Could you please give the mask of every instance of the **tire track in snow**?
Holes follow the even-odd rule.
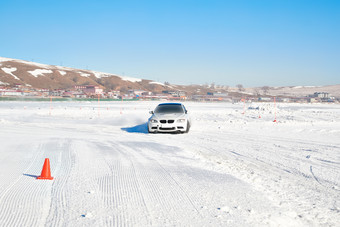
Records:
[[[24,168],[22,166],[27,164],[24,161],[20,160],[18,167],[25,171],[21,172],[20,170],[18,171],[11,171],[8,173],[6,173],[9,179],[15,179],[6,189],[1,192],[0,197],[0,204],[3,198],[18,181],[23,177],[22,173],[27,173],[27,172],[31,167],[36,160],[39,155],[40,155],[38,151],[34,156],[33,154],[33,160],[30,160],[29,166]],[[40,151],[41,149],[42,144],[38,144],[40,145],[33,146],[32,150],[36,150]],[[6,160],[5,158],[4,162],[6,163],[10,163],[13,155],[9,155],[8,159]],[[28,147],[29,149],[31,145],[29,145]]]
[[[111,173],[104,176],[98,179],[99,186],[102,193],[102,197],[106,206],[114,213],[114,217],[111,223],[115,226],[132,226],[139,225],[143,226],[152,224],[148,218],[148,212],[142,195],[139,188],[135,171],[134,164],[118,149],[119,145],[115,143],[109,146],[98,145],[102,151],[110,152],[110,156],[106,156],[105,162],[109,167]]]
[[[51,192],[51,198],[52,198],[48,217],[47,217],[45,225],[52,226],[60,226],[64,224],[66,214],[62,208],[68,207],[68,201],[65,195],[65,187],[68,181],[69,177],[72,167],[72,160],[71,153],[73,149],[72,144],[70,140],[61,140],[58,144],[58,148],[60,151],[59,155],[55,162],[58,163],[57,167],[54,172],[54,177],[55,175],[53,186]]]
[[[108,207],[103,195],[100,184],[104,187],[112,187],[106,176],[110,175],[110,169],[105,160],[101,147],[97,146],[98,141],[78,139],[72,139],[64,145],[66,152],[62,155],[61,159],[65,161],[64,167],[60,167],[60,171],[56,170],[60,175],[59,179],[55,179],[55,189],[52,190],[52,201],[49,215],[46,224],[54,226],[62,226],[66,225],[75,226],[118,226],[113,223],[117,220],[114,219],[115,211]],[[61,220],[55,220],[56,215]],[[126,223],[121,226],[130,224]],[[106,188],[104,191],[108,191]],[[113,192],[114,190],[109,191]]]
[[[48,142],[50,143],[39,144],[36,155],[27,168],[24,174],[29,173],[28,175],[21,175],[8,189],[6,194],[4,194],[1,200],[0,215],[0,224],[3,226],[38,226],[43,224],[48,213],[50,200],[50,194],[51,186],[53,182],[41,180],[39,181],[35,179],[34,175],[31,175],[31,173],[37,173],[38,176],[42,167],[41,162],[47,154],[52,159],[57,155],[48,151],[52,146],[53,142]],[[51,167],[55,166],[51,163]]]
[[[177,220],[183,220],[186,218],[190,219],[193,226],[195,223],[199,224],[202,217],[189,195],[171,175],[162,164],[161,164],[153,157],[146,155],[150,150],[153,154],[152,148],[159,149],[161,144],[149,144],[154,145],[146,149],[138,144],[132,144],[123,143],[122,150],[135,166],[137,178],[141,190],[146,204],[154,220],[153,224],[160,225],[178,225]],[[170,163],[170,165],[176,165],[176,163]],[[153,146],[159,146],[158,148]]]
[[[154,225],[159,226],[180,224],[177,220],[189,219],[200,227],[201,217],[197,209],[191,200],[190,197],[174,178],[156,161],[148,156],[144,156],[146,153],[138,154],[138,148],[127,146],[121,142],[106,142],[95,144],[101,152],[107,153],[104,157],[106,163],[111,170],[109,174],[105,174],[98,178],[98,183],[107,212],[112,212],[114,216],[109,223],[115,226],[147,226]]]
[[[36,150],[38,151],[31,161],[29,165],[23,173],[18,173],[21,175],[17,176],[18,172],[9,173],[12,178],[16,177],[17,179],[11,183],[3,193],[0,199],[0,204],[3,204],[0,208],[0,223],[2,226],[11,225],[17,225],[25,220],[24,214],[21,210],[22,210],[22,201],[17,199],[19,195],[25,194],[31,188],[25,187],[23,191],[18,188],[18,184],[22,184],[22,181],[25,181],[23,174],[29,171],[35,161],[36,161],[37,157],[41,155],[42,145],[43,144],[39,144]],[[19,223],[16,221],[19,220]],[[18,165],[21,166],[22,164]]]
[[[162,137],[162,144],[156,142],[124,142],[123,145],[129,148],[129,154],[134,156],[135,163],[140,164],[144,167],[152,166],[158,178],[163,177],[160,181],[153,180],[158,185],[165,186],[160,189],[156,187],[155,192],[142,194],[149,195],[162,195],[162,200],[168,201],[172,205],[171,209],[167,209],[163,208],[166,217],[170,217],[172,225],[183,225],[183,223],[177,223],[173,220],[191,220],[190,225],[197,226],[202,226],[202,220],[210,225],[220,226],[236,223],[245,225],[250,219],[250,211],[254,205],[254,198],[250,204],[246,203],[246,205],[243,197],[249,193],[253,193],[255,198],[262,195],[248,188],[246,184],[227,174],[220,174],[195,165],[196,160],[185,156],[186,151],[186,146],[181,146],[181,142],[176,143],[177,147],[163,145],[168,143]],[[145,179],[142,183],[149,183],[147,179],[153,177],[148,170]],[[168,188],[169,195],[163,196],[162,194],[163,188]],[[157,204],[157,202],[153,202],[145,195],[147,204]],[[233,207],[237,207],[241,204],[245,209],[235,211]],[[173,138],[169,138],[172,142],[168,144],[173,144]],[[142,168],[138,173],[143,174]],[[269,204],[264,201],[263,206]],[[165,223],[158,222],[159,226]],[[144,177],[138,177],[139,181]],[[146,186],[146,190],[152,187]],[[261,216],[257,213],[256,217]],[[258,221],[254,223],[262,223]]]
[[[148,158],[148,159],[154,161],[165,174],[166,175],[173,181],[184,194],[184,195],[191,204],[192,206],[196,211],[199,216],[202,217],[199,211],[194,204],[189,196],[185,191],[181,185],[180,185],[178,181],[175,180],[168,170],[165,169],[156,159],[149,157]],[[134,151],[130,151],[132,154],[137,156],[138,155],[135,160],[139,160],[146,157],[139,155],[138,154],[140,153],[136,152],[135,153],[136,147]],[[130,149],[132,148],[130,147],[129,147]],[[168,177],[163,177],[166,178]],[[138,148],[137,149],[138,151]]]
[[[330,147],[334,150],[334,145],[329,146],[325,144],[319,143],[309,142],[297,139],[293,141],[289,139],[270,137],[269,140],[273,141],[273,144],[269,143],[258,136],[251,135],[241,136],[241,134],[233,133],[228,138],[233,142],[222,147],[219,143],[214,143],[214,141],[225,140],[219,135],[214,135],[202,137],[200,144],[194,143],[194,146],[186,141],[176,141],[186,147],[196,147],[199,149],[194,149],[197,154],[205,160],[221,164],[221,169],[226,169],[234,175],[241,178],[255,186],[259,189],[267,192],[269,197],[278,203],[282,211],[297,210],[296,217],[293,213],[292,218],[303,221],[310,224],[316,219],[322,222],[326,216],[330,224],[338,215],[330,210],[324,209],[323,214],[317,209],[310,211],[311,204],[309,201],[316,200],[320,207],[326,207],[333,203],[333,199],[340,196],[335,191],[330,188],[325,188],[325,194],[332,194],[332,196],[325,198],[320,197],[319,191],[310,186],[315,183],[309,179],[314,177],[311,175],[309,162],[305,162],[304,157],[298,157],[299,154],[296,152],[297,146],[286,146],[287,150],[283,147],[273,147],[274,143],[285,144],[295,143],[299,144],[302,143],[303,147],[316,146]],[[296,172],[300,174],[291,175],[279,170],[287,168],[296,168],[295,162],[303,165]],[[273,149],[281,150],[285,156],[279,155],[284,158],[271,160]],[[236,155],[232,152],[227,151],[237,149],[242,156]],[[284,167],[282,161],[286,159],[287,167]],[[312,193],[315,198],[313,200],[309,197]],[[284,205],[289,204],[295,207],[288,207]],[[271,171],[270,175],[265,171]],[[330,165],[329,170],[333,170]],[[308,179],[304,177],[310,175]],[[260,150],[256,151],[257,146]],[[300,179],[303,174],[304,178]]]
[[[227,162],[229,171],[225,171],[225,169],[222,171],[237,177],[237,179],[253,179],[251,173],[249,169],[252,165],[249,166],[249,164],[244,162],[248,157],[240,155],[234,152],[226,153],[222,152],[226,150],[225,144],[221,145],[222,144],[216,144],[208,139],[208,141],[203,138],[198,144],[196,140],[192,141],[188,141],[185,136],[180,136],[182,137],[176,138],[176,142],[177,146],[184,148],[182,149],[198,152],[199,156],[204,158],[204,163],[208,163],[205,161],[213,162],[212,166],[214,170],[221,169],[219,165],[223,163],[225,166]],[[271,210],[270,212],[274,218],[280,216],[278,211],[276,207],[272,204],[268,204],[268,199],[262,196],[263,191],[259,191],[259,193],[256,192],[252,192],[253,196],[249,196],[249,204],[243,204],[244,203],[243,199],[235,196],[236,201],[230,200],[229,198],[231,204],[239,204],[241,203],[243,207],[251,206],[244,211],[248,211],[253,209],[258,210],[264,209],[267,210]],[[243,213],[240,217],[247,217],[244,223],[260,223],[264,224],[271,220],[266,216],[261,213],[256,212],[255,216],[245,212],[241,210],[239,213]],[[242,189],[242,182],[239,189],[241,194],[248,195],[250,189]],[[207,154],[214,154],[214,151],[216,151],[218,155],[218,159],[214,159],[214,155],[211,156]],[[260,204],[256,204],[262,199],[264,200]],[[241,223],[243,220],[237,220],[237,223]],[[171,138],[169,141],[171,145],[173,142]],[[219,139],[218,137],[214,137],[215,141]],[[235,212],[233,215],[238,216]],[[166,144],[163,139],[163,144]],[[197,159],[197,154],[195,154],[195,155]],[[230,157],[234,157],[231,160]],[[268,213],[269,211],[263,212]],[[216,162],[218,164],[216,167]]]
[[[312,166],[310,166],[310,171],[314,179],[321,185],[322,185],[318,179],[314,174],[312,168]]]
[[[236,153],[231,150],[235,147],[241,149],[247,147],[248,150],[255,150],[258,152],[247,152],[241,151],[239,160],[246,160],[254,164],[267,165],[271,168],[276,168],[279,170],[289,170],[289,172],[302,176],[307,176],[311,177],[309,168],[311,164],[325,168],[332,171],[336,174],[337,171],[333,171],[337,168],[340,172],[340,165],[334,165],[334,163],[323,162],[316,159],[306,160],[306,155],[302,155],[307,152],[301,152],[302,149],[308,147],[316,147],[323,150],[323,153],[329,149],[334,151],[334,149],[340,149],[339,147],[318,142],[309,142],[299,139],[289,139],[273,137],[262,138],[258,136],[249,135],[243,136],[240,134],[235,133],[230,135],[230,138],[238,138],[233,141],[232,148],[228,143],[224,149],[227,152]],[[273,153],[281,157],[278,159],[273,159]],[[217,134],[214,138],[216,140],[221,139]],[[296,146],[290,146],[286,144],[296,143]],[[207,139],[202,138],[202,141],[210,142]],[[325,179],[324,179],[325,183],[332,184]],[[268,141],[272,141],[273,142],[268,144]],[[296,162],[296,165],[291,164]]]

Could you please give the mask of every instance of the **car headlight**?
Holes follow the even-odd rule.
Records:
[[[186,121],[186,119],[178,119],[177,122],[182,123]]]
[[[158,123],[158,121],[154,119],[151,119],[150,122],[153,123]]]

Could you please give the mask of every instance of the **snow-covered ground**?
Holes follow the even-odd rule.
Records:
[[[148,113],[158,102],[135,102],[24,102],[0,102],[0,226],[287,226],[339,226],[340,221],[340,106],[333,104],[278,104],[275,110],[273,103],[261,104],[246,104],[214,103],[185,103],[193,121],[191,131],[187,134],[148,134],[146,128]],[[52,181],[34,179],[40,174],[45,157],[51,161]],[[275,124],[275,111],[278,119]]]

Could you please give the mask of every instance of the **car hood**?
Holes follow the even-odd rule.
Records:
[[[169,113],[171,114],[167,113],[163,114],[164,113],[156,113],[155,112],[154,117],[159,119],[164,118],[164,119],[175,118],[173,119],[179,118],[181,117],[186,118],[185,114],[181,113]]]

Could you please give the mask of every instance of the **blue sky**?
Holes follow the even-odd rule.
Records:
[[[96,1],[30,1],[2,0],[0,6],[0,56],[34,61],[42,63],[94,70],[178,84],[193,84],[213,83],[232,86],[242,83],[245,87],[260,86],[320,85],[340,84],[340,1],[334,0],[236,0],[232,1],[202,0],[146,0],[132,1],[126,0]]]

